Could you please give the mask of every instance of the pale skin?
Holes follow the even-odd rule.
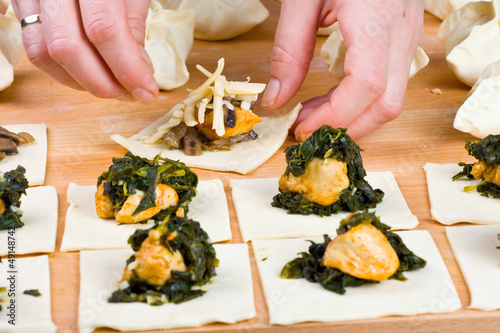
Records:
[[[423,33],[423,6],[420,0],[307,0],[307,7],[302,0],[283,0],[279,22],[271,58],[271,79],[262,99],[262,106],[272,110],[281,108],[296,94],[305,78],[313,55],[317,29],[338,22],[347,48],[345,64],[346,78],[337,86],[332,88],[327,94],[307,101],[294,126],[294,133],[297,140],[302,141],[323,124],[348,128],[348,133],[355,139],[366,135],[385,123],[394,119],[401,113],[411,60]],[[98,97],[140,102],[151,105],[158,96],[159,90],[154,78],[150,60],[144,49],[145,23],[149,2],[144,0],[11,0],[18,19],[37,13],[42,13],[43,23],[27,25],[23,30],[23,41],[28,59],[36,66],[60,82],[75,89],[86,90]]]

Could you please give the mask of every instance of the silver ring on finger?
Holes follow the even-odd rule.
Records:
[[[22,29],[27,26],[34,23],[40,23],[42,22],[42,18],[41,14],[34,14],[25,17],[20,21]]]

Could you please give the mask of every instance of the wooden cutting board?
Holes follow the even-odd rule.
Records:
[[[265,4],[271,12],[269,19],[248,33],[232,40],[221,42],[195,41],[187,63],[192,78],[185,86],[169,92],[162,92],[157,102],[151,106],[95,98],[88,93],[75,91],[61,85],[36,68],[23,56],[16,69],[14,85],[0,93],[0,124],[38,123],[43,122],[48,126],[48,164],[45,184],[56,186],[59,199],[59,221],[56,251],[50,255],[52,298],[52,315],[59,332],[77,332],[79,281],[79,253],[59,253],[67,207],[66,190],[70,182],[86,185],[94,185],[99,174],[108,168],[112,157],[123,155],[126,151],[110,139],[111,134],[118,133],[127,136],[134,134],[164,114],[167,109],[179,102],[186,96],[186,88],[196,88],[205,78],[195,67],[196,63],[212,70],[220,56],[226,59],[225,75],[232,80],[244,80],[250,75],[253,82],[269,82],[270,57],[279,10],[279,2],[266,0]],[[420,221],[418,228],[429,230],[437,244],[452,277],[463,305],[462,309],[454,313],[405,317],[388,317],[372,320],[331,323],[306,323],[284,327],[268,325],[269,317],[253,255],[252,264],[257,318],[232,325],[213,324],[198,328],[169,330],[169,332],[317,332],[332,331],[360,333],[382,331],[390,333],[411,332],[497,332],[500,325],[500,311],[483,312],[466,309],[471,300],[468,290],[445,235],[445,227],[431,220],[425,177],[422,167],[426,162],[453,163],[470,159],[463,147],[468,135],[453,129],[452,124],[457,109],[464,101],[469,88],[458,81],[446,64],[444,49],[435,36],[441,21],[426,13],[425,18],[425,32],[421,44],[430,58],[430,64],[409,81],[403,112],[399,118],[357,142],[363,149],[364,165],[368,171],[392,171],[410,208]],[[290,136],[282,148],[269,160],[256,170],[246,176],[195,169],[201,179],[219,178],[223,181],[228,199],[233,237],[232,243],[242,242],[229,186],[229,179],[278,177],[285,168],[283,149],[296,141]],[[289,109],[297,103],[325,93],[337,83],[319,56],[319,50],[326,38],[319,37],[309,74],[301,89],[285,109]],[[271,112],[257,108],[257,114],[268,116]],[[432,94],[434,88],[440,88],[442,95]]]

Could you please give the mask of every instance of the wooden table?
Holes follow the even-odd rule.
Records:
[[[233,40],[222,42],[195,41],[187,63],[191,78],[187,85],[169,92],[162,92],[157,102],[152,106],[94,98],[89,93],[75,91],[60,85],[30,64],[24,56],[17,66],[13,85],[0,93],[0,124],[36,123],[44,122],[48,128],[48,161],[45,185],[56,186],[60,203],[56,251],[50,254],[52,301],[52,315],[59,332],[77,332],[79,276],[79,252],[59,253],[64,227],[64,219],[67,208],[66,191],[70,182],[86,185],[95,184],[99,174],[110,166],[112,156],[123,156],[126,150],[111,140],[109,135],[117,133],[127,136],[134,134],[164,114],[167,109],[182,100],[186,94],[186,88],[196,88],[205,78],[195,68],[196,63],[212,70],[220,57],[226,57],[225,75],[232,80],[244,80],[249,74],[254,82],[268,82],[270,66],[269,61],[280,4],[275,1],[263,1],[272,13],[268,20],[248,33]],[[469,159],[464,148],[464,140],[471,137],[454,129],[452,124],[456,110],[464,101],[470,88],[458,81],[446,65],[444,49],[436,37],[440,21],[426,13],[425,20],[425,34],[420,44],[430,56],[430,64],[409,81],[402,116],[357,142],[363,149],[364,165],[368,171],[389,170],[393,172],[412,212],[418,217],[420,223],[417,229],[429,230],[437,244],[459,293],[463,308],[454,313],[405,317],[388,317],[372,320],[330,323],[306,323],[283,327],[268,325],[269,317],[254,258],[252,264],[257,317],[234,325],[213,324],[198,328],[169,330],[169,332],[317,332],[330,331],[363,333],[379,331],[392,332],[497,332],[500,325],[500,311],[489,312],[468,310],[470,295],[445,235],[445,227],[431,220],[425,177],[422,166],[427,162],[450,163]],[[294,143],[290,136],[281,150],[258,169],[245,176],[234,174],[194,169],[201,179],[220,178],[224,184],[229,205],[233,243],[242,242],[229,186],[229,178],[277,177],[284,171],[284,147]],[[319,56],[319,49],[326,38],[319,37],[311,69],[301,89],[287,107],[327,92],[336,82]],[[442,96],[431,93],[433,88],[441,88]],[[260,115],[269,115],[267,111],[257,110]]]

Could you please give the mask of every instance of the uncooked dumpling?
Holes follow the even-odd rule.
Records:
[[[16,19],[10,7],[5,15],[0,14],[0,91],[9,87],[12,83],[14,79],[14,68],[19,60],[24,51],[22,40],[21,29],[19,22]]]
[[[263,22],[268,17],[269,13],[265,6],[258,0],[162,0],[163,4],[167,4],[168,8],[181,10],[190,9],[196,10],[198,14],[194,35],[195,38],[205,40],[224,40],[233,38],[250,30],[257,25]]]
[[[443,20],[450,14],[454,11],[459,9],[470,2],[482,1],[480,0],[423,0],[424,9],[428,12],[442,20]],[[489,1],[485,0],[483,1]]]
[[[455,73],[459,80],[472,87],[476,82],[488,65],[500,60],[500,28],[499,23],[500,15],[500,0],[494,0],[491,2],[472,2],[451,14],[444,20],[439,29],[438,38],[445,45],[447,55],[446,59],[450,67]]]
[[[500,105],[500,60],[488,66],[485,70],[469,93],[469,97],[459,109],[456,115],[453,126],[458,130],[469,133],[481,139],[490,134],[500,134],[500,110],[497,105]]]
[[[329,66],[329,70],[337,80],[341,80],[345,77],[344,64],[347,49],[346,49],[343,38],[337,23],[333,24],[333,31],[323,45],[320,54],[322,58]],[[409,78],[413,77],[417,72],[428,64],[429,59],[425,52],[418,46],[410,68]]]
[[[193,33],[196,20],[196,12],[193,10],[172,10],[164,9],[160,2],[152,0],[150,4],[150,8],[146,22],[146,31],[145,48],[153,64],[154,70],[154,75],[160,89],[170,90],[181,86],[187,82],[189,78],[189,73],[186,67],[185,62],[193,43]]]

